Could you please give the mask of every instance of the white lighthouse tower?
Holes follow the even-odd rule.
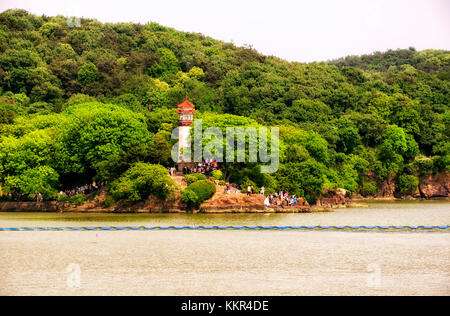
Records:
[[[192,167],[194,164],[191,159],[191,132],[195,111],[195,106],[188,101],[187,95],[184,102],[178,105],[179,123],[179,138],[178,167],[178,171],[182,172],[184,167]]]

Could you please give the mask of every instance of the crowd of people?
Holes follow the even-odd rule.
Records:
[[[211,176],[213,171],[218,169],[218,164],[216,161],[212,160],[207,160],[194,166],[190,168],[186,167],[183,168],[183,173],[184,175],[196,173],[200,173],[205,175],[207,176]]]
[[[306,205],[307,202],[301,198],[299,198],[295,195],[289,195],[289,193],[281,191],[265,196],[265,187],[263,185],[260,190],[260,194],[265,197],[265,202],[263,203],[267,206],[293,207],[302,206]],[[250,196],[254,193],[254,187],[250,184],[247,189],[247,195]]]
[[[301,204],[299,204],[299,199],[294,195],[290,196],[288,192],[285,192],[281,191],[276,193],[268,196],[265,201],[265,205],[269,206],[294,207],[301,205],[304,205],[304,201],[305,200],[301,199]]]
[[[71,197],[72,197],[78,194],[88,195],[98,190],[106,185],[106,182],[100,182],[96,183],[95,181],[91,184],[90,184],[64,191],[63,190],[58,193],[61,195],[65,195]]]

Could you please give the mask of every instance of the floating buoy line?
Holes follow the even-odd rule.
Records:
[[[141,226],[139,227],[14,227],[4,228],[0,227],[0,232],[5,231],[149,231],[172,230],[179,230],[202,231],[207,230],[212,231],[239,230],[257,230],[262,231],[266,230],[283,231],[446,231],[450,230],[450,226],[187,226],[177,227],[173,226],[163,227],[147,227]]]

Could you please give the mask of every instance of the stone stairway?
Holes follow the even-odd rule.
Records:
[[[174,180],[174,182],[180,186],[182,190],[186,188],[187,186],[186,182],[184,178],[184,176],[180,175],[175,175],[170,177]]]

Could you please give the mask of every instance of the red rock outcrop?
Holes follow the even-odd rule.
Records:
[[[265,197],[259,194],[254,194],[249,196],[240,192],[236,194],[234,190],[229,194],[224,192],[225,187],[221,186],[217,186],[217,193],[209,200],[204,202],[201,206],[199,211],[207,213],[249,213],[272,213],[277,212],[281,213],[288,212],[290,213],[295,212],[301,212],[310,211],[310,208],[308,204],[303,205],[303,199],[298,199],[299,206],[295,207],[279,206],[266,206],[264,203]]]
[[[420,179],[419,190],[421,196],[425,198],[446,197],[450,197],[450,173],[441,173],[437,175],[431,175],[427,177]]]
[[[393,199],[397,198],[408,199],[424,198],[428,199],[433,198],[450,198],[450,174],[445,172],[434,175],[430,175],[419,179],[419,185],[416,191],[413,195],[401,196],[396,191],[396,174],[391,174],[388,179],[382,182],[378,182],[379,191],[371,196],[363,196],[356,194],[351,197],[354,199],[369,199],[373,198],[378,199]],[[374,173],[369,173],[368,175],[370,179],[376,181],[377,179]]]
[[[328,191],[326,192],[317,199],[317,202],[316,207],[320,207],[322,208],[326,207],[331,208],[341,207],[345,207],[351,204],[351,199],[346,195],[348,195],[345,189],[338,189],[334,191]]]
[[[395,180],[396,176],[395,174],[391,174],[387,179],[380,183],[379,184],[379,191],[375,194],[374,198],[393,198],[396,196],[394,196],[396,189],[396,185]],[[371,177],[375,178],[375,175],[369,175],[369,177]]]

